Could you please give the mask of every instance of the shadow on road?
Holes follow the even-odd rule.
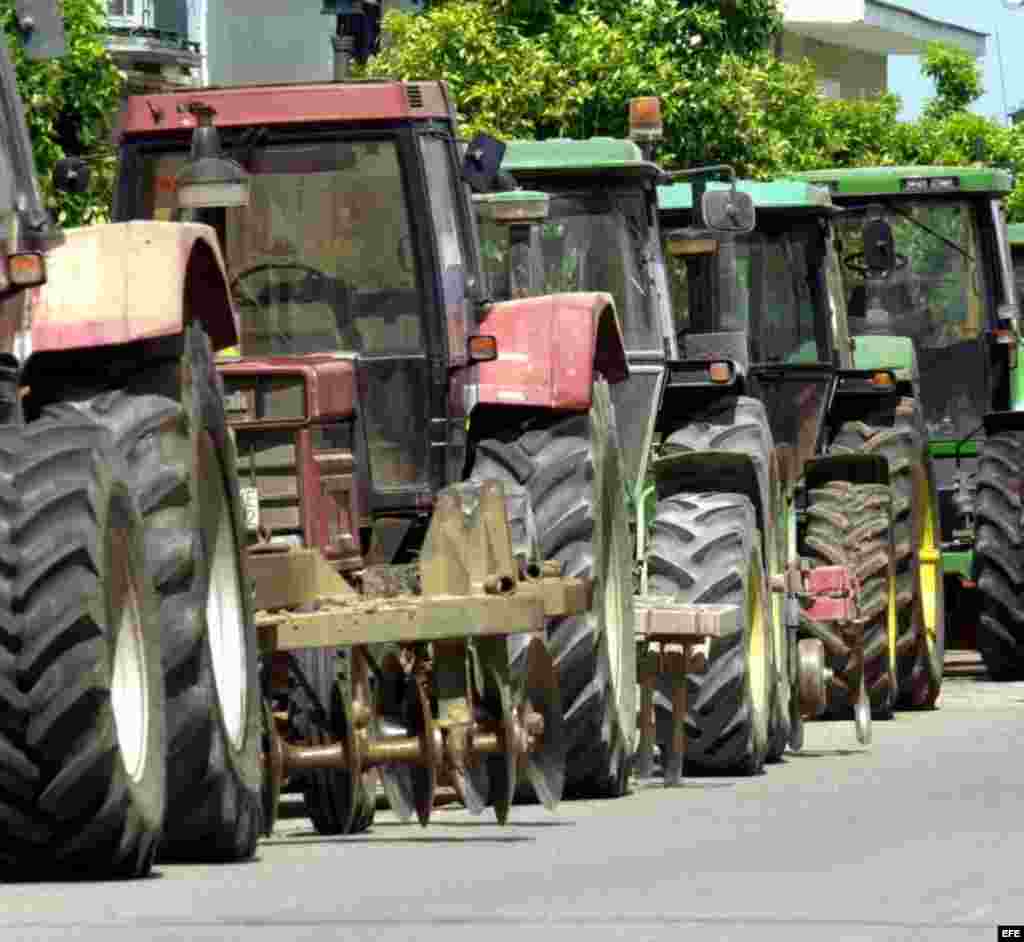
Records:
[[[534,843],[536,838],[516,835],[475,837],[466,835],[455,837],[436,834],[411,835],[406,837],[378,837],[369,835],[351,836],[347,835],[329,836],[320,835],[312,831],[303,831],[262,840],[259,846],[289,846],[323,844],[459,844],[473,845],[490,844],[494,845],[528,843]],[[375,823],[374,830],[378,827]]]

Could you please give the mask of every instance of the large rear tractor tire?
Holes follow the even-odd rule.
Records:
[[[987,439],[981,452],[977,481],[975,546],[978,589],[981,601],[981,613],[977,630],[977,643],[989,675],[999,681],[1024,679],[1024,525],[1022,521],[1022,494],[1024,490],[1024,442],[1012,433],[1004,432]]]
[[[833,481],[808,493],[807,525],[800,554],[814,564],[853,566],[860,583],[860,614],[865,620],[865,682],[874,717],[890,718],[896,695],[895,630],[896,626],[895,575],[893,566],[890,515],[890,488],[885,485]],[[851,713],[858,691],[835,685],[829,690],[829,712],[834,716],[845,716]],[[801,612],[801,630],[808,635],[826,640],[843,641],[836,624],[812,621]],[[828,665],[842,685],[849,676],[849,656],[828,652]]]
[[[633,625],[631,543],[615,418],[607,384],[602,378],[594,383],[592,408],[588,414],[536,422],[478,442],[471,476],[474,480],[497,479],[522,485],[530,495],[542,557],[561,561],[565,576],[591,576],[595,582],[592,609],[586,614],[551,619],[547,631],[550,651],[557,667],[568,745],[565,797],[618,797],[627,791],[636,727],[636,656]],[[524,658],[510,645],[514,681]]]
[[[722,451],[748,455],[752,459],[757,475],[763,518],[763,556],[767,577],[782,574],[785,568],[787,529],[784,514],[784,503],[775,455],[775,443],[764,404],[759,400],[745,396],[728,396],[718,400],[704,410],[693,415],[686,424],[669,435],[665,443],[665,451],[709,452]],[[767,762],[779,761],[790,738],[790,695],[788,641],[784,620],[783,597],[774,593],[769,602],[771,618],[768,656],[771,660],[771,703],[768,720]]]
[[[166,794],[166,738],[157,602],[144,570],[143,524],[116,455],[108,449],[108,435],[77,415],[68,420],[43,419],[24,428],[0,430],[0,525],[5,539],[0,554],[0,836],[0,868],[15,879],[142,877],[150,871],[162,828]]]
[[[152,365],[131,388],[101,393],[74,403],[51,406],[47,411],[60,416],[80,412],[110,431],[127,468],[129,483],[142,511],[146,530],[146,562],[159,596],[168,719],[168,803],[161,859],[215,862],[239,861],[252,857],[262,827],[261,698],[251,596],[244,573],[244,527],[235,474],[234,446],[226,425],[221,386],[206,333],[197,324],[187,327],[182,359]]]
[[[887,459],[893,503],[893,534],[898,626],[896,645],[900,705],[913,708],[934,707],[941,687],[945,631],[944,600],[944,581],[938,541],[938,504],[933,472],[927,450],[927,435],[919,402],[905,397],[898,403],[892,425],[877,425],[859,422],[844,423],[831,448],[832,454],[876,454]]]
[[[770,607],[755,511],[748,497],[731,494],[679,494],[658,502],[647,552],[648,590],[652,595],[671,595],[689,604],[736,604],[739,608],[739,632],[711,643],[705,671],[688,673],[687,762],[693,768],[750,775],[760,773],[766,757],[771,699],[771,628]],[[664,757],[671,741],[671,692],[668,678],[660,678],[655,703],[658,742]]]

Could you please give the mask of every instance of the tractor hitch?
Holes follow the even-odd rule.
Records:
[[[789,565],[785,575],[772,578],[772,590],[787,596],[787,626],[792,632],[810,623],[835,625],[838,634],[801,639],[791,649],[791,746],[795,751],[803,746],[803,720],[818,718],[827,710],[830,689],[841,683],[828,666],[826,653],[849,657],[844,685],[850,694],[855,691],[854,716],[857,739],[863,746],[871,742],[871,711],[865,681],[864,621],[859,610],[860,586],[856,574],[850,567],[842,565],[812,566],[803,561]]]

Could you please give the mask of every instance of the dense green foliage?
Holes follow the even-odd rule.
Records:
[[[625,135],[629,98],[649,94],[661,96],[666,138],[657,151],[660,162],[672,168],[728,161],[743,175],[762,178],[788,171],[834,166],[992,163],[1016,171],[1024,168],[1024,127],[1009,128],[967,110],[982,93],[978,64],[962,50],[935,44],[922,59],[922,71],[935,82],[936,93],[917,122],[898,122],[899,97],[888,93],[869,100],[839,101],[822,98],[812,64],[780,62],[770,50],[782,22],[775,0],[485,0],[439,0],[424,14],[389,13],[384,23],[391,42],[366,68],[366,74],[420,79],[445,78],[450,84],[467,134],[484,131],[507,137]],[[1010,197],[1011,218],[1024,219],[1024,183]]]
[[[50,174],[56,161],[65,156],[91,156],[101,151],[109,151],[109,132],[119,107],[122,81],[119,71],[104,45],[105,5],[101,0],[63,0],[67,50],[61,59],[46,61],[29,61],[24,54],[15,22],[13,0],[0,0],[9,49],[15,64],[19,90],[25,104],[38,175],[46,204],[62,226],[73,226],[102,221],[109,213],[114,167],[112,159],[90,160],[92,181],[89,192],[79,195],[54,192],[50,184]]]

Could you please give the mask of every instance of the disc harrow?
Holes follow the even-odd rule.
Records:
[[[317,646],[347,651],[348,676],[339,676],[335,703],[319,705],[334,717],[332,742],[296,741],[286,712],[268,713],[266,760],[269,800],[274,806],[287,779],[325,768],[346,773],[348,796],[372,789],[375,773],[396,816],[427,826],[441,785],[450,787],[473,814],[490,807],[501,824],[507,820],[519,777],[525,775],[548,810],[556,808],[564,784],[565,740],[556,668],[547,649],[544,631],[547,618],[588,610],[592,588],[589,580],[561,576],[558,563],[528,566],[513,555],[503,485],[495,481],[454,485],[439,494],[416,571],[375,573],[358,593],[315,551],[262,552],[250,555],[250,575],[255,576],[259,611],[256,619],[264,660],[264,693],[269,704],[295,685],[308,685],[292,653]],[[511,677],[507,641],[509,634],[530,634],[525,677],[517,684]]]

